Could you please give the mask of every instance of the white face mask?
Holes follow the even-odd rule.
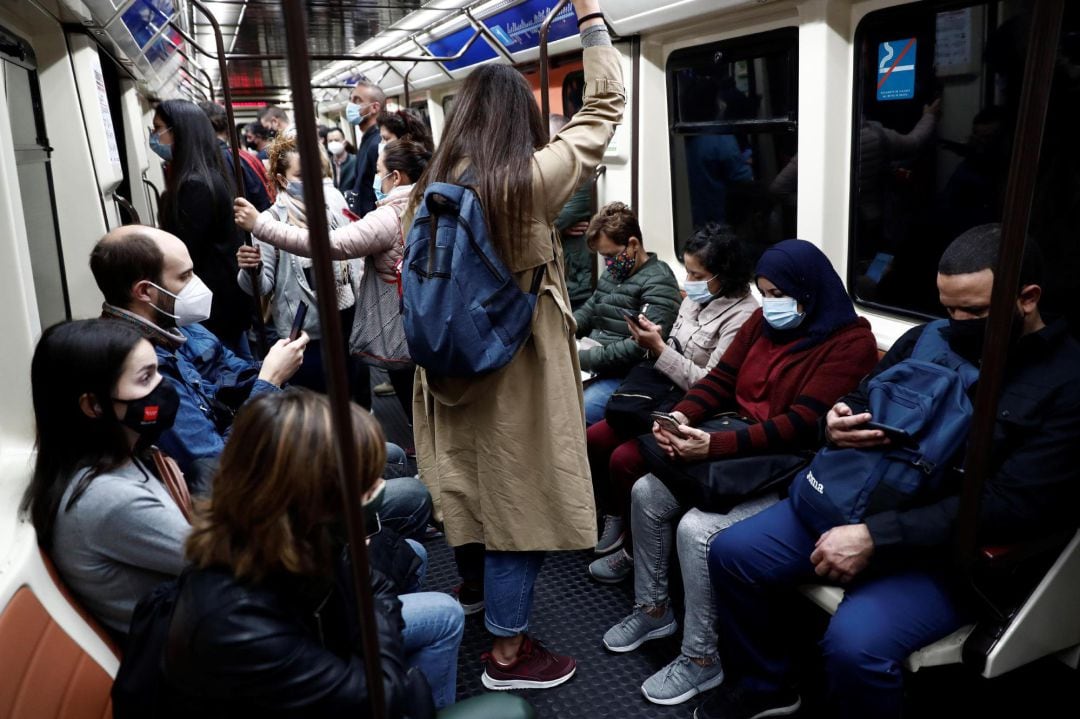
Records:
[[[377,152],[380,157],[383,153],[387,144],[385,141],[380,141],[377,148]]]
[[[158,312],[173,319],[178,327],[186,326],[202,322],[210,317],[213,297],[213,293],[198,276],[193,275],[191,279],[179,294],[174,294],[153,283],[149,283],[162,292],[174,298],[174,314],[166,312],[155,305],[151,304]]]
[[[345,150],[345,146],[343,142],[339,141],[329,141],[327,145],[329,151],[332,155],[337,156],[341,155]]]

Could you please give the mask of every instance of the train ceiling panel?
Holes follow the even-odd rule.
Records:
[[[348,53],[422,7],[420,0],[306,0],[305,5],[309,52],[314,55]],[[285,55],[287,51],[280,0],[227,0],[206,3],[222,23],[229,55]],[[229,78],[238,95],[258,93],[258,88],[279,88],[288,86],[288,69],[285,60],[264,61],[236,59],[229,61]],[[197,37],[212,46],[213,39],[205,22],[197,12],[194,17]],[[312,69],[316,72],[328,63],[313,60]],[[266,95],[287,97],[287,93],[270,92]],[[222,17],[232,22],[227,28]],[[217,79],[216,66],[210,73]]]

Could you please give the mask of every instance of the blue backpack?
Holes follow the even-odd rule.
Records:
[[[825,448],[819,451],[808,467],[796,476],[789,491],[793,509],[807,526],[820,533],[839,525],[856,524],[876,513],[917,505],[922,497],[938,492],[949,470],[951,461],[965,445],[974,409],[967,393],[978,378],[978,368],[952,351],[942,333],[949,323],[942,320],[927,324],[910,357],[879,373],[868,382],[868,409],[875,422],[908,431],[916,444],[906,448],[893,444],[869,449]]]
[[[497,370],[510,362],[521,345],[529,338],[539,286],[544,274],[544,267],[536,269],[530,293],[523,292],[492,246],[481,202],[471,187],[446,183],[433,183],[427,188],[406,240],[402,266],[403,303],[402,318],[411,359],[436,376],[469,377]]]

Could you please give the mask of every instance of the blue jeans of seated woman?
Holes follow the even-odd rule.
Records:
[[[498,637],[512,637],[527,631],[532,607],[535,581],[544,560],[544,552],[521,552],[487,551],[485,555],[484,572],[485,625],[489,632]]]
[[[417,537],[422,533],[431,516],[432,504],[430,495],[425,485],[416,477],[400,477],[386,480],[386,488],[384,492],[382,505],[379,510],[379,517],[382,524],[389,527],[403,537]],[[367,531],[374,531],[373,527]]]
[[[400,595],[404,627],[402,633],[407,666],[419,668],[430,685],[435,705],[440,709],[453,704],[456,696],[456,686],[458,653],[464,630],[464,612],[459,602],[448,594],[436,592],[421,592]]]
[[[584,406],[586,426],[590,426],[603,419],[606,407],[611,395],[623,381],[621,378],[605,378],[593,380],[584,387]]]

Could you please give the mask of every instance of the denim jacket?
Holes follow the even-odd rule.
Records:
[[[240,358],[222,344],[218,338],[199,323],[178,329],[188,340],[174,352],[155,344],[160,373],[172,381],[180,396],[180,407],[173,427],[159,438],[158,446],[176,461],[185,473],[193,461],[203,458],[215,458],[222,452],[231,424],[231,414],[249,399],[265,392],[281,391],[275,385],[257,378],[260,367],[259,363]]]

